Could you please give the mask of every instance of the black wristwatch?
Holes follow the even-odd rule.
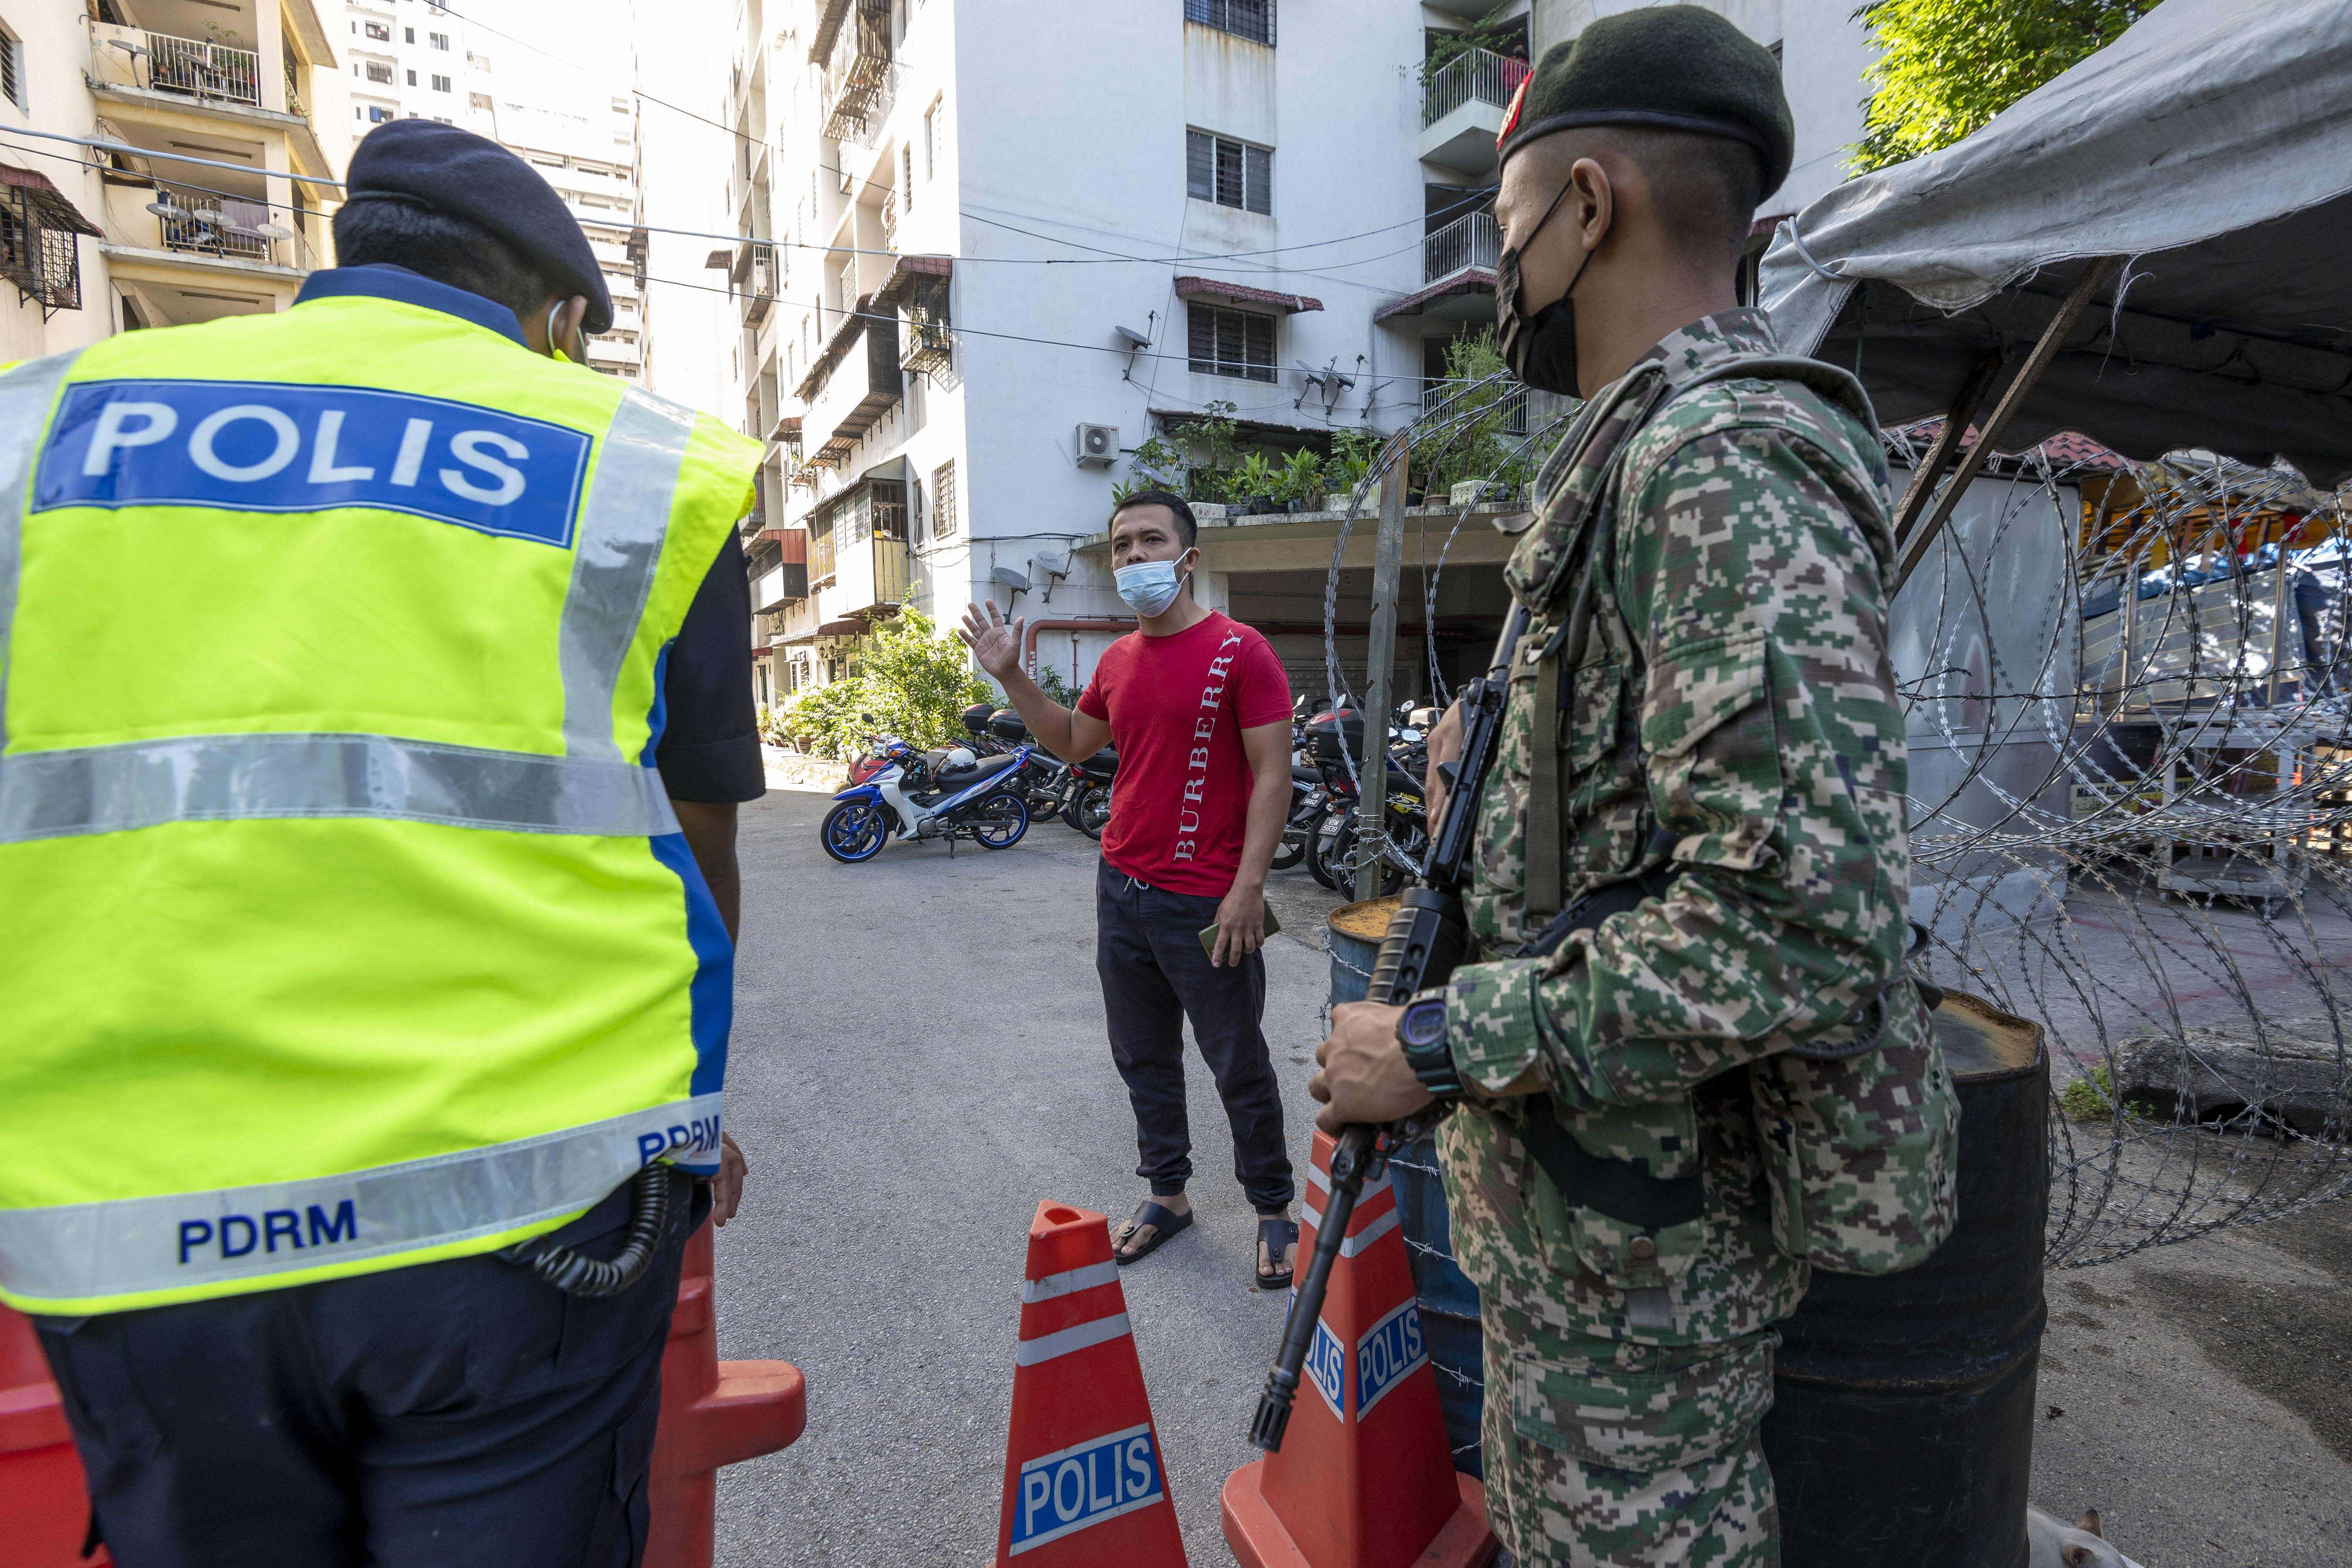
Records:
[[[1448,991],[1442,986],[1418,992],[1405,1004],[1395,1030],[1404,1058],[1433,1097],[1441,1101],[1457,1100],[1465,1092],[1451,1054],[1446,1016]]]

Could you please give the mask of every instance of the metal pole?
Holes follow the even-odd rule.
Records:
[[[1973,444],[1963,456],[1932,509],[1899,547],[1890,601],[1915,572],[1939,534],[1959,500],[2057,353],[2065,337],[2096,290],[2114,274],[2120,258],[2092,258],[2067,298],[2061,303]]]
[[[1384,829],[1387,762],[1386,721],[1391,705],[1408,455],[1404,442],[1399,441],[1383,477],[1368,640],[1367,686],[1360,771],[1360,796],[1357,841],[1360,851]],[[1356,896],[1360,901],[1379,897],[1382,863],[1376,858],[1357,870]]]

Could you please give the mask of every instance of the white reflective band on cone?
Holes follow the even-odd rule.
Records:
[[[0,757],[0,842],[123,831],[182,821],[300,817],[384,817],[498,830],[622,837],[666,835],[678,828],[656,770],[626,763],[463,747],[374,735],[281,733],[188,737]]]
[[[1376,1239],[1400,1226],[1399,1211],[1391,1209],[1368,1224],[1361,1231],[1343,1238],[1339,1254],[1344,1258],[1353,1258],[1370,1247]],[[1322,1227],[1322,1211],[1309,1205],[1302,1205],[1305,1217],[1319,1233]]]
[[[1130,1329],[1129,1315],[1124,1311],[1033,1339],[1019,1342],[1015,1363],[1020,1366],[1031,1366],[1129,1334]]]
[[[1108,1283],[1118,1278],[1118,1266],[1114,1259],[1024,1282],[1021,1297],[1023,1304],[1034,1304]]]
[[[19,1298],[69,1302],[135,1296],[401,1255],[503,1232],[592,1206],[639,1170],[646,1159],[677,1148],[717,1147],[723,1096],[715,1092],[574,1128],[479,1149],[309,1180],[131,1199],[0,1211],[0,1282]]]

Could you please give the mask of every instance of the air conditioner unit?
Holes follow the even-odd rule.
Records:
[[[1119,452],[1119,432],[1117,426],[1082,423],[1076,426],[1077,460],[1081,466],[1107,468],[1116,461]]]

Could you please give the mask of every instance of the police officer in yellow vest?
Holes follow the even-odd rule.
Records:
[[[685,1237],[740,1176],[719,1110],[731,1001],[735,804],[761,793],[750,683],[748,595],[737,538],[761,448],[714,423],[584,367],[583,335],[609,326],[610,299],[578,222],[527,163],[455,126],[412,119],[378,129],[357,150],[333,233],[343,266],[314,275],[289,311],[124,335],[0,374],[0,1299],[37,1319],[92,1489],[95,1529],[122,1564],[629,1564],[642,1553],[660,1363]]]

